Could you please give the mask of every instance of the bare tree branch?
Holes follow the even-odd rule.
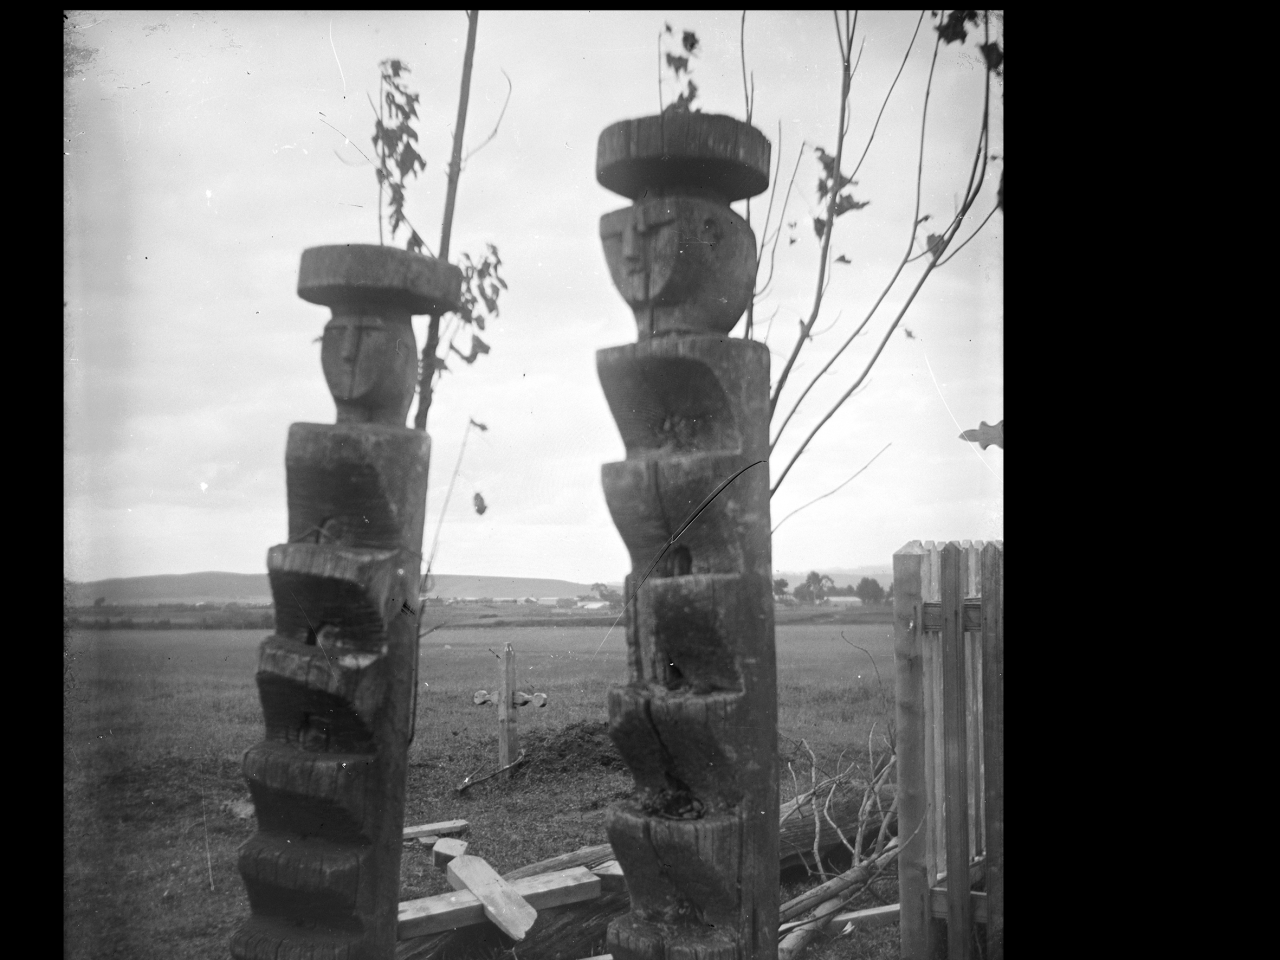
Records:
[[[938,265],[938,257],[946,248],[949,238],[945,233],[943,240],[939,243],[934,260],[928,264],[902,307],[882,339],[879,346],[859,377],[850,388],[833,406],[809,434],[789,462],[772,489],[770,496],[774,494],[809,443],[816,434],[861,384],[879,357],[892,334],[910,307],[919,291],[932,272]],[[952,237],[968,208],[976,197],[975,193],[957,214],[948,228],[948,232]],[[986,143],[985,134],[979,139],[979,150],[984,150]],[[984,126],[987,118],[984,110]]]
[[[815,503],[832,495],[837,492],[868,468],[892,443],[891,441],[875,455],[871,459],[852,475],[836,487],[824,494],[795,509],[776,524],[771,531],[771,535],[775,533],[786,520]]]
[[[944,265],[957,254],[966,245],[973,239],[996,211],[997,207],[994,207],[969,237],[964,241],[945,259],[939,261],[938,266]]]
[[[882,104],[862,155],[850,175],[851,179],[856,176],[858,171],[868,152],[876,134],[881,119],[890,97],[902,73],[908,59],[924,15],[924,11],[922,11],[912,38],[899,68]]]
[[[784,203],[780,215],[779,224],[774,236],[773,245],[770,256],[770,273],[763,286],[754,294],[755,298],[763,297],[773,279],[777,246],[785,216],[791,192],[803,153],[807,142],[802,142],[797,155],[797,159],[784,199]],[[759,261],[756,268],[758,276]]]
[[[821,254],[814,302],[809,320],[804,327],[781,374],[770,401],[770,416],[774,410],[797,357],[807,339],[819,313],[825,288],[824,281],[839,192],[844,140],[843,134],[849,91],[851,83],[851,71],[847,51],[851,49],[853,34],[852,30],[848,33],[847,42],[841,42],[842,60],[842,85],[838,126],[837,148],[834,163],[835,188],[831,191],[828,201],[828,210],[823,233]],[[853,20],[853,30],[856,30],[856,14]],[[835,23],[839,32],[838,16]]]
[[[890,337],[937,263],[937,257],[945,248],[948,234],[944,231],[944,238],[938,247],[933,261],[928,264],[866,366],[850,388],[836,402],[806,437],[785,467],[771,490],[772,497],[815,435],[863,382],[882,352]],[[916,183],[916,197],[911,241],[908,247],[908,255],[921,221],[919,212],[923,173],[923,158],[927,120],[927,111],[941,38],[940,33],[935,42],[935,48],[931,63],[922,112],[920,143]],[[979,149],[984,147],[988,110],[984,102],[983,134],[980,138]],[[958,219],[954,219],[948,229],[953,237]],[[957,212],[957,218],[962,217],[967,207]],[[989,91],[989,67],[986,85]],[[836,170],[839,177],[839,167],[837,163]]]
[[[463,164],[494,139],[498,131],[513,90],[512,82],[504,69],[500,70],[508,83],[508,92],[493,131],[490,134],[482,143],[467,154],[462,161]]]

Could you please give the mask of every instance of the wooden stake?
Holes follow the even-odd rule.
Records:
[[[517,709],[513,701],[515,690],[515,656],[511,643],[504,644],[498,696],[498,724],[499,768],[507,768],[503,774],[504,778],[509,778],[511,774],[510,766],[518,753]]]

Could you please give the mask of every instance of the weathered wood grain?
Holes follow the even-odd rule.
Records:
[[[432,853],[432,864],[442,870],[446,869],[448,864],[456,858],[465,854],[468,844],[460,839],[449,837],[439,839],[433,846]]]
[[[756,248],[754,235],[747,221],[726,206],[698,197],[677,196],[647,200],[601,217],[600,234],[612,280],[633,311],[641,340],[673,333],[729,333],[750,304],[755,282]]]
[[[462,835],[469,831],[469,822],[464,819],[456,819],[452,820],[404,827],[402,837],[407,840],[430,836],[451,836]]]
[[[417,626],[417,592],[430,441],[402,425],[417,371],[410,313],[456,301],[460,272],[390,248],[308,250],[300,270],[299,293],[334,309],[322,347],[322,366],[338,407],[339,425],[295,424],[290,431],[286,467],[290,514],[289,541],[268,551],[268,571],[276,603],[276,633],[261,646],[257,678],[267,737],[245,754],[244,772],[254,801],[258,831],[240,850],[239,864],[252,915],[231,937],[231,955],[240,960],[390,960],[395,950],[406,762]]]
[[[964,587],[960,545],[952,540],[942,548],[941,599],[943,610],[942,636],[945,758],[946,838],[948,876],[966,875],[969,857],[967,765],[968,761],[965,683],[965,650],[962,613]],[[947,943],[949,960],[968,960],[970,953],[971,905],[967,889],[957,885],[948,887]]]
[[[517,941],[522,940],[537,917],[536,910],[484,860],[478,857],[463,855],[452,860],[447,866],[446,877],[455,890],[465,889],[474,895],[483,907],[484,915],[502,931]],[[598,879],[591,876],[596,883],[598,888]]]
[[[430,462],[431,439],[423,432],[378,424],[338,424],[295,423],[290,426],[286,451],[287,498],[289,515],[288,541],[320,543],[359,548],[420,550],[426,501],[412,492],[425,489]]]
[[[982,643],[984,654],[983,695],[985,830],[988,869],[986,883],[989,911],[987,934],[987,955],[990,960],[1003,960],[1004,936],[1003,806],[1004,740],[1003,605],[1003,542],[992,542],[985,545],[983,551],[983,608]]]
[[[928,586],[926,566],[929,551],[918,541],[911,541],[894,554],[894,579],[895,669],[899,819],[898,837],[902,847],[898,858],[899,894],[902,915],[900,952],[903,960],[934,960],[936,928],[930,921],[929,893],[927,819],[930,815],[927,792],[930,771],[926,766],[925,742],[929,736],[925,698],[932,693],[926,689],[922,648],[924,592]]]
[[[438,313],[456,309],[460,302],[462,276],[460,268],[436,259],[389,246],[365,244],[343,244],[308,248],[302,252],[297,285],[298,297],[313,303],[335,308],[356,304],[416,314]]]
[[[771,147],[767,138],[753,127],[727,115],[674,112],[621,121],[604,129],[597,142],[596,179],[606,188],[634,200],[647,190],[702,189],[713,191],[725,204],[759,194],[768,188]]]
[[[513,702],[513,695],[515,691],[515,654],[511,644],[507,642],[503,649],[500,683],[497,695],[498,723],[498,764],[500,768],[507,768],[503,774],[504,778],[510,778],[511,774],[510,765],[518,754],[517,708]]]
[[[628,679],[609,693],[610,735],[637,781],[632,796],[611,808],[605,825],[630,893],[632,911],[610,924],[607,944],[617,960],[772,960],[776,956],[777,880],[770,866],[778,860],[776,690],[768,494],[768,351],[755,342],[726,338],[751,297],[755,242],[749,226],[727,204],[763,188],[768,179],[768,142],[748,125],[727,117],[674,113],[615,124],[599,140],[597,175],[603,185],[642,202],[602,218],[601,232],[612,277],[637,316],[639,343],[597,353],[597,371],[627,449],[627,459],[602,470],[611,515],[631,555],[627,609]]]
[[[483,923],[487,920],[484,904],[473,891],[462,889],[454,892],[400,903],[398,920],[398,937],[403,941]],[[599,898],[601,891],[601,879],[583,867],[579,866],[510,882],[511,889],[529,905],[537,910],[552,908]]]

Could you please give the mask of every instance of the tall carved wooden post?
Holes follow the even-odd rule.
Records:
[[[286,455],[289,539],[268,551],[268,569],[275,606],[276,630],[261,646],[257,678],[267,737],[245,753],[244,770],[256,809],[258,833],[241,847],[239,862],[253,916],[231,937],[231,956],[244,960],[390,960],[395,947],[407,747],[410,731],[419,579],[430,444],[427,434],[403,426],[414,392],[418,357],[410,315],[457,308],[462,274],[453,266],[387,246],[349,245],[307,249],[302,256],[297,291],[303,299],[332,308],[321,351],[322,368],[338,409],[336,425],[296,423],[290,427]]]
[[[613,281],[636,315],[639,342],[598,352],[599,377],[626,447],[626,460],[602,468],[608,508],[631,554],[627,617],[629,681],[609,692],[610,734],[635,777],[635,793],[610,809],[607,835],[626,876],[632,910],[609,927],[608,945],[617,960],[774,960],[778,948],[778,795],[775,662],[767,463],[759,463],[734,480],[669,548],[646,580],[651,565],[686,520],[724,479],[768,456],[769,354],[763,343],[728,337],[753,295],[756,241],[748,224],[728,203],[761,193],[768,185],[770,145],[759,131],[728,116],[669,114],[613,124],[598,139],[597,179],[635,204],[601,217],[601,237]]]

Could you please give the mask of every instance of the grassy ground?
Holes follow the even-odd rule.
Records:
[[[236,865],[236,850],[255,830],[239,765],[242,752],[262,737],[262,719],[253,679],[262,631],[114,630],[71,632],[64,709],[64,955],[69,958],[226,958],[228,936],[249,913]],[[464,817],[470,822],[469,849],[502,871],[605,840],[604,808],[629,790],[631,780],[604,732],[606,688],[624,677],[622,628],[547,625],[440,630],[424,640],[416,736],[409,759],[406,824]],[[783,800],[793,795],[790,766],[803,790],[809,775],[807,743],[818,757],[819,774],[866,753],[873,724],[877,741],[892,713],[892,627],[885,624],[780,624],[777,631]],[[458,783],[496,767],[496,709],[471,703],[474,690],[496,686],[500,652],[507,641],[516,649],[520,689],[549,695],[546,708],[520,710],[520,738],[531,759],[509,781],[497,778],[456,794]],[[896,926],[811,947],[812,960],[897,957]],[[402,866],[402,899],[430,895],[447,888],[423,847],[407,845]],[[897,899],[891,876],[876,888],[888,903]],[[784,900],[813,882],[785,883]]]

